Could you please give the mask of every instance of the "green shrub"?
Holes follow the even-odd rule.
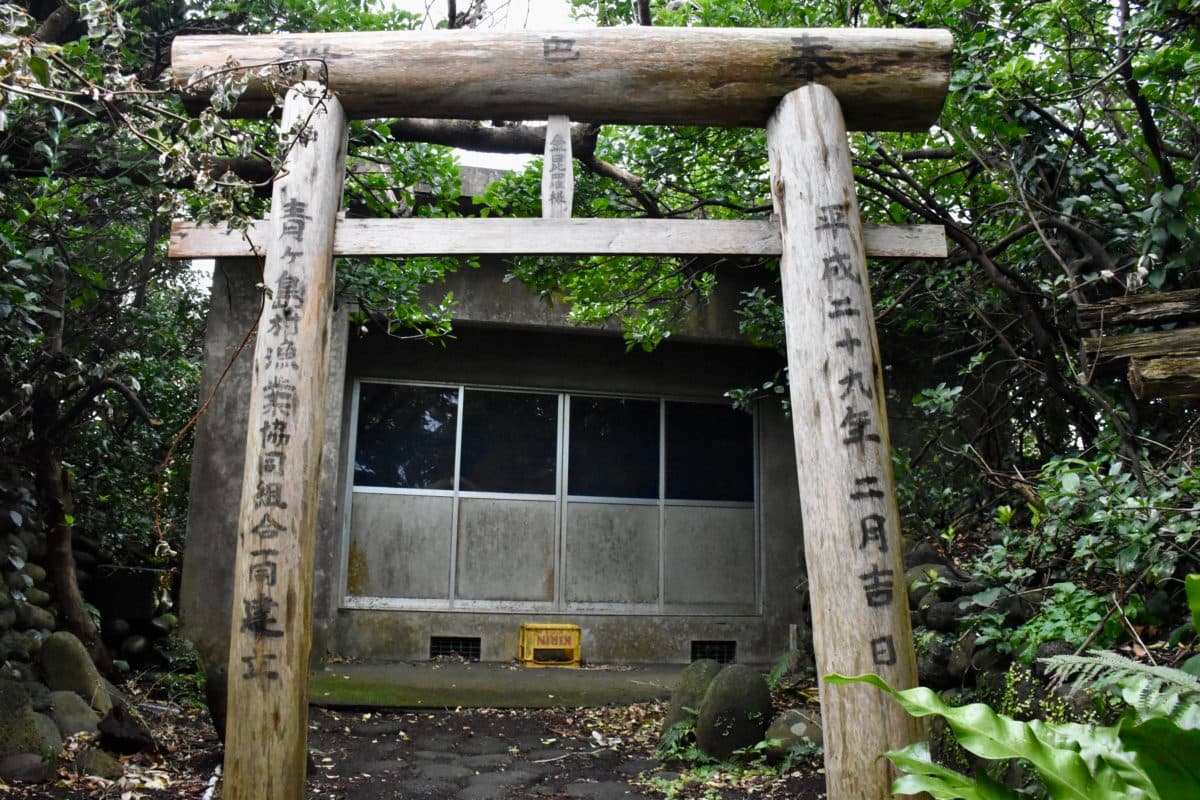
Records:
[[[876,675],[849,676],[831,675],[825,679],[833,684],[869,683],[892,695],[909,714],[918,717],[937,716],[945,720],[958,743],[972,754],[988,760],[1021,759],[1036,771],[1052,800],[1124,800],[1128,798],[1179,800],[1200,796],[1200,734],[1189,717],[1131,715],[1116,726],[1014,720],[979,702],[958,708],[945,704],[934,691],[923,687],[897,691]],[[884,754],[905,773],[892,784],[893,792],[907,794],[926,792],[937,800],[995,800],[1019,796],[982,773],[975,779],[934,763],[924,742]]]

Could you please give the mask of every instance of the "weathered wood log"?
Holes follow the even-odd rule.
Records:
[[[191,109],[202,107],[213,87],[197,78],[234,64],[251,69],[282,62],[308,67],[310,74],[325,77],[351,118],[420,117],[491,120],[530,120],[562,113],[580,122],[605,123],[761,126],[786,92],[809,83],[825,84],[837,94],[850,127],[861,130],[925,130],[936,120],[947,93],[953,41],[949,31],[922,29],[778,29],[627,28],[500,32],[469,30],[175,37],[171,65]],[[239,116],[260,116],[272,101],[265,83],[256,76],[233,110]]]
[[[551,115],[548,119],[545,141],[541,192],[542,218],[569,219],[572,213],[574,186],[574,166],[572,156],[571,133],[569,118],[563,115]]]
[[[873,318],[863,236],[845,127],[836,96],[826,88],[815,84],[787,94],[767,126],[772,192],[782,231],[781,277],[791,401],[818,676],[874,672],[899,689],[916,686],[917,674],[905,585],[880,353]],[[861,685],[835,686],[820,680],[820,698],[825,729],[836,734],[825,738],[826,789],[830,800],[881,800],[891,797],[892,767],[879,755],[919,740],[918,723],[876,690]]]
[[[1131,359],[1127,374],[1128,380],[1135,397],[1138,399],[1200,397],[1200,356],[1175,356],[1150,359]]]
[[[238,520],[230,651],[228,704],[234,721],[226,730],[225,800],[296,800],[304,796],[306,756],[307,685],[311,640],[313,556],[318,518],[318,489],[326,406],[326,390],[334,279],[332,256],[335,221],[343,188],[347,135],[347,121],[337,102],[316,83],[305,83],[288,93],[283,112],[283,130],[307,119],[308,130],[289,150],[285,173],[274,183],[269,231],[274,243],[265,260],[263,283],[267,289],[256,337],[242,496]]]
[[[1119,335],[1084,338],[1083,343],[1084,352],[1102,363],[1110,362],[1126,358],[1149,358],[1169,356],[1200,354],[1200,328],[1184,328],[1168,331],[1154,331]]]
[[[1171,292],[1118,298],[1102,303],[1079,306],[1076,313],[1079,328],[1089,329],[1112,325],[1137,324],[1154,324],[1185,320],[1200,320],[1200,288]]]
[[[540,219],[348,219],[338,222],[333,251],[336,257],[402,255],[688,255],[699,254],[772,256],[781,254],[779,223],[774,220],[718,221],[714,220],[593,219],[545,220]],[[204,225],[178,220],[172,226],[169,254],[172,258],[243,257],[266,254],[269,239],[266,221],[253,222],[244,233],[224,225]],[[881,258],[945,258],[947,245],[943,227],[928,225],[868,225],[863,225],[867,256]]]

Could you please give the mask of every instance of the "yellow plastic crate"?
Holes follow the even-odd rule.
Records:
[[[579,626],[567,624],[522,624],[521,629],[519,658],[522,665],[528,667],[579,667],[581,663],[581,631]]]

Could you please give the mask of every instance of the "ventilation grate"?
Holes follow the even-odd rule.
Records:
[[[467,661],[480,661],[481,649],[481,639],[477,637],[464,637],[432,636],[430,640],[430,658],[434,659],[442,657],[457,657]]]
[[[736,659],[736,641],[691,641],[691,661],[695,662],[704,659],[711,659],[723,664],[733,663]]]

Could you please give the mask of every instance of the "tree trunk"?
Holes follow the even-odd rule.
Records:
[[[54,584],[59,607],[60,623],[83,642],[93,661],[102,674],[109,676],[115,675],[115,667],[88,612],[78,585],[76,568],[72,547],[71,499],[63,478],[62,466],[57,449],[48,432],[54,425],[59,403],[43,385],[33,405],[32,438],[29,449],[34,464],[37,493],[42,505],[48,548],[47,570]]]

